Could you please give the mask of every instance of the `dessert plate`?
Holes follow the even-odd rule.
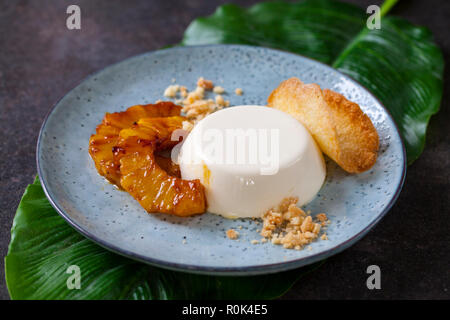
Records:
[[[207,274],[240,275],[271,273],[300,267],[331,256],[349,247],[361,238],[388,212],[399,195],[405,176],[405,151],[397,129],[390,115],[377,99],[358,83],[328,66],[305,57],[267,48],[236,45],[212,45],[208,46],[178,47],[146,53],[115,64],[89,77],[62,98],[47,116],[40,131],[37,148],[37,166],[42,185],[50,202],[64,219],[85,236],[108,249],[128,257],[161,267],[177,270]],[[183,218],[161,214],[149,214],[127,193],[118,190],[98,174],[88,153],[88,140],[106,112],[121,111],[132,105],[150,103],[163,98],[164,89],[175,79],[177,83],[194,88],[197,80],[201,76],[228,90],[226,97],[233,105],[264,105],[269,94],[281,81],[294,76],[301,78],[305,83],[313,82],[341,93],[361,106],[362,110],[370,116],[380,136],[380,149],[378,161],[370,171],[356,175],[349,174],[327,159],[327,179],[319,194],[306,208],[314,213],[325,212],[332,221],[327,231],[329,240],[318,240],[302,251],[288,250],[270,243],[251,244],[251,240],[261,238],[256,230],[262,227],[250,219],[229,220],[209,213],[193,217]],[[226,229],[241,228],[239,241],[226,238]],[[240,87],[245,91],[242,96],[234,95],[234,89]]]

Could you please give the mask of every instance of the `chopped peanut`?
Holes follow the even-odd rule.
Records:
[[[183,121],[182,124],[182,129],[189,132],[193,129],[194,125],[191,122],[187,121]]]
[[[222,94],[226,91],[225,90],[223,87],[219,86],[215,86],[213,90],[214,93],[218,94]]]
[[[180,86],[180,89],[179,87],[181,97],[186,98],[188,94],[187,88],[184,86]]]
[[[215,98],[215,101],[218,105],[223,106],[225,105],[225,101],[221,95],[217,95]]]
[[[297,207],[298,198],[292,197],[294,198],[286,198],[275,208],[268,211],[263,217],[263,227],[260,233],[264,238],[270,240],[272,244],[281,245],[287,249],[301,250],[306,245],[318,238],[321,228],[321,224],[313,222],[310,212],[306,213],[300,208]],[[325,234],[320,237],[323,240],[327,239]]]
[[[196,123],[211,113],[229,106],[230,102],[224,99],[220,94],[224,93],[225,89],[220,86],[215,86],[211,80],[207,80],[202,77],[200,77],[197,82],[197,86],[194,90],[189,92],[185,86],[176,85],[176,84],[171,85],[165,89],[164,94],[167,97],[175,99],[175,103],[181,105],[183,110],[193,127]],[[212,91],[219,95],[214,99],[205,99],[206,91]],[[192,129],[191,125],[186,124],[185,127],[188,131]],[[173,78],[173,82],[175,82]]]
[[[239,233],[233,229],[230,229],[226,231],[226,236],[230,239],[234,240],[238,238],[239,237]]]
[[[179,85],[171,85],[167,87],[164,92],[164,96],[171,98],[174,98],[176,95],[179,89]]]
[[[212,81],[210,80],[206,80],[202,77],[200,77],[197,82],[197,86],[200,87],[204,88],[206,90],[212,90],[214,86]]]

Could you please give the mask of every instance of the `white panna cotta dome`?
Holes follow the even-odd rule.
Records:
[[[299,197],[298,205],[306,204],[313,199],[323,184],[326,174],[325,164],[321,152],[305,127],[290,115],[279,110],[263,106],[235,106],[218,111],[206,117],[198,123],[187,137],[181,148],[178,160],[183,180],[199,179],[205,187],[208,211],[230,218],[251,217],[260,217],[268,210],[277,205],[286,197]]]

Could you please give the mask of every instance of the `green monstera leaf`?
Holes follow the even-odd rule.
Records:
[[[318,267],[321,263],[295,270],[271,275],[242,277],[222,277],[198,275],[172,271],[149,266],[110,252],[90,241],[70,227],[63,218],[58,215],[47,199],[37,178],[34,183],[28,186],[20,203],[13,224],[9,252],[5,259],[6,279],[11,299],[185,299],[268,299],[278,297],[288,290],[299,277]],[[76,265],[80,272],[80,289],[76,289],[76,271],[68,268]]]
[[[420,155],[424,146],[426,129],[430,116],[438,111],[442,92],[443,59],[440,51],[433,41],[429,31],[394,17],[382,17],[381,30],[369,30],[366,26],[367,15],[364,10],[353,5],[327,0],[311,0],[295,3],[273,2],[261,3],[247,9],[231,5],[220,6],[212,16],[195,20],[186,31],[182,45],[221,43],[238,43],[273,47],[305,55],[329,64],[352,77],[372,91],[384,104],[392,114],[399,127],[407,148],[410,163]],[[244,299],[265,299],[278,297],[291,287],[299,277],[313,271],[319,264],[287,272],[263,276],[241,277],[219,277],[195,275],[171,271],[149,266],[120,256],[105,250],[82,236],[69,226],[55,211],[47,200],[38,180],[27,188],[16,213],[11,234],[11,241],[5,263],[7,285],[12,299],[223,299],[231,298]],[[73,284],[68,269],[71,265],[79,266],[81,273],[80,289],[69,289],[67,284]],[[396,1],[387,0],[382,8],[383,16]]]
[[[330,65],[355,79],[371,91],[388,109],[397,123],[406,146],[408,162],[413,162],[423,151],[427,126],[430,116],[438,112],[443,88],[443,71],[444,65],[442,53],[433,41],[431,33],[425,28],[416,26],[402,19],[384,16],[381,20],[381,29],[370,30],[365,24],[368,16],[364,10],[349,4],[326,0],[310,0],[296,3],[274,2],[261,3],[247,9],[230,4],[219,7],[212,16],[197,19],[186,29],[182,45],[192,45],[222,43],[246,44],[277,48],[311,57]],[[385,1],[380,13],[385,14],[396,1]]]

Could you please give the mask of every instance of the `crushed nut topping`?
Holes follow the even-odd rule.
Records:
[[[210,80],[206,80],[202,77],[200,77],[197,82],[197,86],[204,88],[206,90],[212,90],[214,86],[212,81]]]
[[[312,216],[305,212],[300,208],[296,206],[298,198],[292,197],[290,198],[286,198],[275,208],[270,209],[263,217],[263,227],[260,234],[269,240],[274,244],[279,245],[283,245],[284,248],[289,249],[301,250],[306,245],[318,238],[323,223],[329,221],[324,213],[317,216],[317,222],[313,221]],[[321,239],[324,240],[324,236],[322,235]]]
[[[323,222],[328,220],[326,214],[324,213],[319,213],[321,214],[317,214],[316,217],[320,222]]]
[[[230,105],[229,101],[224,99],[222,95],[225,91],[225,89],[219,86],[214,86],[213,81],[204,79],[203,77],[200,77],[197,82],[197,87],[192,91],[188,91],[187,87],[176,84],[170,85],[164,90],[164,96],[169,98],[176,99],[175,102],[183,107],[182,111],[184,112],[192,125],[193,126],[184,125],[183,123],[183,130],[185,126],[189,132],[196,123],[211,113],[221,109]],[[206,95],[206,91],[212,91],[217,94],[214,100],[205,98]]]
[[[171,98],[174,98],[176,95],[179,89],[179,85],[171,85],[167,87],[164,92],[164,96]]]
[[[239,233],[233,229],[228,229],[226,232],[226,236],[230,239],[234,240],[238,238],[239,237]]]
[[[215,97],[215,101],[217,105],[222,107],[225,106],[225,107],[229,106],[229,101],[225,101],[222,95],[218,95]]]
[[[179,91],[180,89],[180,96],[184,98],[186,98],[188,94],[188,91],[186,87],[184,86],[180,86]]]
[[[182,129],[189,132],[193,129],[194,125],[191,122],[187,121],[183,121],[182,124]]]
[[[213,90],[214,93],[218,94],[222,94],[226,91],[225,90],[223,87],[219,86],[215,86]]]

